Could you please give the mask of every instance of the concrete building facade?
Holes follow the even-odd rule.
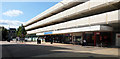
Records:
[[[14,28],[9,28],[8,32],[9,30],[9,35],[8,33],[9,37],[9,38],[14,39],[12,38],[16,38],[17,34],[16,36],[16,29]]]
[[[120,46],[120,44],[118,42],[120,38],[119,36],[120,32],[120,26],[119,28],[120,22],[120,16],[119,18],[120,12],[120,0],[74,0],[66,1],[68,0],[63,0],[54,6],[50,8],[42,13],[33,18],[27,22],[22,25],[24,25],[26,30],[27,30],[27,34],[36,34],[38,36],[44,36],[48,37],[52,35],[52,36],[60,38],[62,35],[62,39],[60,41],[63,39],[64,35],[65,36],[70,39],[68,41],[72,43],[77,44],[82,40],[86,40],[89,46],[90,45],[99,46],[101,43],[102,41],[102,45],[106,46]],[[62,41],[66,41],[66,39],[65,39]]]

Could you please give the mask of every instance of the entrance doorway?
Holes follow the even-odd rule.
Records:
[[[94,42],[96,46],[100,46],[107,47],[112,45],[112,33],[110,32],[95,32],[95,38],[96,36],[95,41],[96,42]]]
[[[99,46],[108,47],[112,45],[112,32],[86,32],[84,33],[83,34],[83,40],[86,40],[88,46]]]
[[[84,36],[83,39],[84,40],[86,40],[88,46],[94,46],[94,32],[85,32],[83,36]]]

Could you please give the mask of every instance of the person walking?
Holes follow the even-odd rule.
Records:
[[[83,45],[86,46],[87,44],[86,40],[83,40]]]
[[[39,36],[37,39],[37,44],[39,44]]]
[[[18,37],[16,37],[16,44],[18,40]]]
[[[51,44],[53,44],[53,37],[51,37]]]
[[[37,43],[37,44],[41,44],[41,40],[38,36]]]
[[[103,46],[102,41],[102,36],[100,36],[100,47],[102,47]]]
[[[21,38],[22,44],[24,40],[24,39],[25,38]]]

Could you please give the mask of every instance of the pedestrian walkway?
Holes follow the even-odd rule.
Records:
[[[1,43],[3,44],[19,44],[17,45],[15,46],[17,47],[18,45],[18,49],[19,47],[23,47],[27,48],[25,47],[34,48],[32,47],[37,48],[36,45],[40,48],[42,47],[40,46],[47,46],[43,49],[48,49],[48,51],[50,46],[52,49],[49,51],[55,52],[65,52],[63,53],[54,53],[42,55],[32,56],[35,57],[87,57],[91,56],[98,57],[117,57],[119,55],[118,52],[118,48],[108,48],[100,47],[86,46],[76,45],[68,44],[56,43],[50,44],[50,42],[46,42],[45,44],[45,42],[41,44],[37,44],[36,42],[27,42],[21,43],[19,42],[17,43],[13,41],[9,42],[5,42],[5,41]],[[57,47],[59,48],[63,48],[65,49],[53,49],[56,47],[57,48]],[[34,45],[32,46],[27,46],[29,45]],[[52,48],[53,46],[54,48]],[[40,53],[39,51],[38,53]]]
[[[12,41],[9,42],[5,41],[0,41],[0,45],[5,44],[18,44],[16,42]]]
[[[24,42],[22,43],[18,43],[21,44],[29,44],[42,45],[46,45],[50,46],[53,45],[51,46],[58,45],[73,45],[71,44],[67,44],[59,43],[55,43],[51,44],[50,42],[42,42],[41,44],[37,44],[37,42]]]
[[[56,47],[69,48],[73,50],[51,50],[54,51],[59,51],[64,52],[62,51],[67,52],[80,53],[89,53],[96,54],[107,55],[118,56],[118,48],[107,48],[101,47],[87,46],[76,45],[68,44],[56,43],[50,44],[50,42],[45,42],[41,44],[38,45],[41,45],[52,46]],[[60,55],[64,56],[67,54],[62,53],[59,53],[55,54],[51,54],[48,56],[52,56],[57,55],[56,58],[58,56],[59,58]],[[36,44],[36,42],[26,42],[26,44]],[[48,55],[42,55],[44,58],[46,56],[47,58]],[[72,56],[76,56],[77,58],[78,55],[76,55],[71,54]],[[102,56],[98,56],[98,55],[95,57],[100,57]],[[78,56],[83,56],[85,55],[80,55]],[[86,56],[91,56],[89,55],[88,55]],[[82,51],[82,49],[83,49],[83,50]],[[106,57],[106,56],[105,55],[105,57]]]

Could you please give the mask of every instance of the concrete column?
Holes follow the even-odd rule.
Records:
[[[116,46],[119,47],[120,47],[120,33],[116,33]]]
[[[72,43],[74,46],[74,37],[72,33]]]

